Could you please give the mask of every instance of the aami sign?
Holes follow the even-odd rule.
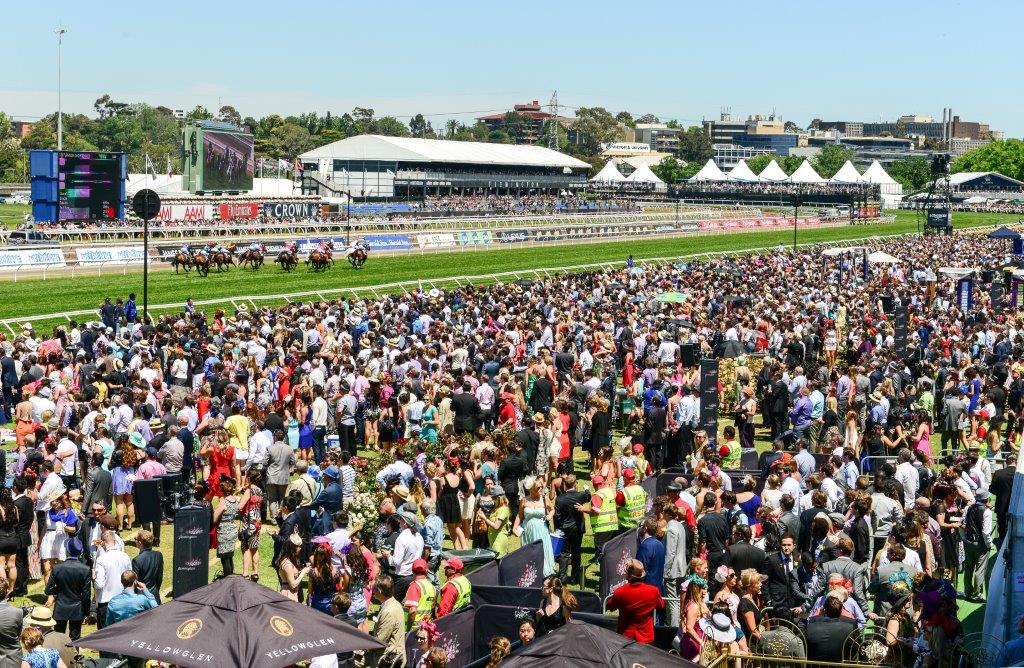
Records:
[[[185,205],[169,204],[161,206],[160,210],[155,219],[161,221],[200,221],[212,219],[213,209],[212,205]]]

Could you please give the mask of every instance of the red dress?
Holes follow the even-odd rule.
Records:
[[[558,417],[561,423],[560,443],[561,447],[559,459],[561,461],[567,460],[571,455],[571,448],[569,435],[570,423],[570,417],[567,413],[559,412]]]
[[[209,486],[211,497],[217,497],[221,496],[220,483],[221,474],[232,477],[232,466],[235,454],[233,447],[229,446],[223,452],[215,447],[209,457],[210,467],[210,473],[207,483]]]

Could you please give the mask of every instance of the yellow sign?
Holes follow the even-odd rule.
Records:
[[[187,640],[197,635],[201,630],[203,626],[202,620],[195,618],[191,618],[182,623],[177,629],[176,632],[177,637],[182,640]]]
[[[294,629],[290,622],[279,616],[273,616],[270,620],[270,625],[275,632],[284,637],[292,636]]]

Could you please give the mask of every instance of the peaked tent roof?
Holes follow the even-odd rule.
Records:
[[[583,668],[629,668],[639,666],[656,666],[688,668],[697,668],[699,665],[649,645],[637,643],[600,626],[573,619],[560,628],[534,641],[503,661],[502,665],[511,668],[560,668],[564,667]]]
[[[651,169],[648,165],[643,164],[625,179],[628,181],[650,183],[664,183]]]
[[[1021,237],[1020,233],[1013,230],[1005,226],[1001,226],[987,235],[987,237],[995,239],[1018,239]]]
[[[741,159],[728,174],[729,179],[739,181],[757,181],[758,177],[748,166],[745,160]]]
[[[759,181],[786,181],[789,177],[777,163],[775,160],[771,160],[758,176]]]
[[[825,181],[813,168],[808,160],[804,160],[793,173],[788,180],[795,183],[824,183]]]
[[[594,177],[589,180],[592,182],[619,182],[627,180],[617,168],[613,161],[609,160],[601,170]]]
[[[856,169],[850,160],[847,160],[836,173],[835,175],[828,180],[831,183],[857,183],[861,181],[861,175]]]
[[[884,169],[876,159],[865,171],[861,176],[861,182],[880,184],[892,184],[897,183]]]
[[[715,163],[713,159],[709,159],[704,165],[689,181],[726,181],[728,178]]]

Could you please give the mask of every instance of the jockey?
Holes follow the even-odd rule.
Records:
[[[322,240],[318,243],[317,250],[326,255],[329,255],[331,251],[328,244],[329,242],[325,240]]]
[[[179,252],[184,254],[189,257],[192,253],[192,248],[190,244],[186,243],[179,250]]]
[[[248,250],[256,252],[262,252],[262,244],[257,241],[253,241],[247,246]]]
[[[293,242],[287,242],[284,246],[284,250],[294,255],[297,251],[297,246],[296,242],[292,241]]]

